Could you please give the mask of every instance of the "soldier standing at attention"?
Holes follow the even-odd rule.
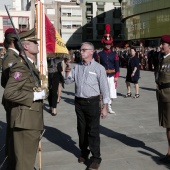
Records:
[[[164,163],[170,163],[170,35],[163,35],[161,38],[161,46],[160,44],[161,51],[164,55],[162,59],[161,59],[159,63],[158,70],[156,73],[156,79],[157,87],[156,91],[158,104],[159,125],[165,128],[166,128],[166,132],[168,143],[168,150],[166,156],[165,156],[159,160],[163,162]]]
[[[17,42],[17,37],[13,28],[10,28],[5,31],[5,35],[4,46],[7,51],[3,59],[2,64],[1,84],[1,85],[4,89],[6,85],[9,78],[9,75],[10,69],[14,63],[16,63],[19,58],[19,48]],[[10,169],[10,167],[13,167],[13,161],[12,157],[13,149],[12,142],[11,132],[10,123],[11,107],[9,107],[13,104],[10,101],[6,100],[5,99],[3,95],[2,99],[2,103],[6,112],[6,120],[7,124],[6,129],[6,148],[5,146],[6,152],[6,156],[8,156],[8,169]],[[9,151],[10,153],[10,154],[8,153]],[[17,31],[19,32],[18,29]]]
[[[95,60],[101,64],[103,67],[104,65],[107,74],[107,78],[109,86],[110,98],[110,100],[108,104],[108,112],[112,114],[115,113],[112,109],[111,104],[112,106],[112,100],[115,98],[117,98],[117,90],[116,92],[118,78],[119,76],[119,58],[117,53],[112,51],[111,47],[113,46],[113,39],[110,34],[110,25],[108,24],[107,23],[105,27],[106,31],[106,35],[105,33],[101,41],[104,45],[104,49],[98,53],[96,57],[95,56]]]
[[[107,111],[107,104],[109,101],[109,92],[107,79],[105,70],[103,66],[102,66],[93,59],[94,47],[92,43],[88,42],[84,42],[81,46],[80,50],[83,61],[77,64],[71,71],[71,72],[65,80],[66,85],[67,84],[75,81],[75,109],[77,116],[77,127],[79,138],[79,145],[81,152],[81,154],[78,160],[79,163],[83,163],[87,160],[90,153],[92,154],[91,159],[91,164],[88,170],[98,170],[101,162],[100,147],[100,139],[99,132],[100,120],[100,116],[103,118],[107,117],[108,112]],[[101,109],[100,102],[100,95],[102,95],[103,102],[103,106]],[[67,68],[66,71],[70,69]],[[66,65],[69,66],[69,64]]]
[[[11,116],[10,125],[12,129],[14,145],[14,155],[15,153],[14,160],[16,161],[15,165],[12,169],[19,170],[33,170],[37,152],[40,135],[44,127],[43,118],[43,100],[42,100],[45,95],[44,91],[36,92],[32,91],[35,86],[35,79],[39,82],[40,85],[39,71],[36,68],[34,64],[36,60],[36,54],[39,52],[38,47],[37,39],[35,36],[35,29],[25,32],[19,34],[20,38],[22,42],[22,45],[29,63],[32,68],[35,78],[34,79],[31,73],[27,63],[23,57],[24,54],[22,50],[20,55],[21,59],[19,60],[11,67],[10,72],[9,79],[5,88],[4,95],[5,99],[11,101],[12,103]]]

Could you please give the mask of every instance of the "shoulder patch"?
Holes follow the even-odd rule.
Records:
[[[20,72],[15,72],[14,75],[14,79],[18,81],[21,79],[22,75],[22,73]]]

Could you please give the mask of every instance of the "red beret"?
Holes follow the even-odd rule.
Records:
[[[161,42],[167,43],[170,44],[170,35],[163,35],[161,38]]]
[[[10,33],[11,35],[11,33],[14,34],[15,34],[15,29],[13,28],[8,28],[5,32],[5,36]],[[20,32],[17,28],[16,30],[18,34]]]
[[[5,31],[5,35],[9,34],[10,33],[15,33],[15,32],[14,28],[9,28]]]

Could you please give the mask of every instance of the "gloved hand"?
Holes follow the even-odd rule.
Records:
[[[34,97],[33,101],[45,99],[46,97],[46,95],[45,90],[43,90],[39,92],[34,92]]]

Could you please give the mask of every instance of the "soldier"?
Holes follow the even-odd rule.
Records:
[[[9,78],[9,72],[12,65],[18,60],[19,56],[19,48],[17,44],[17,37],[13,28],[10,28],[6,30],[5,33],[4,47],[5,47],[7,51],[3,59],[2,66],[1,83],[1,85],[4,89],[6,85]],[[11,135],[10,123],[11,107],[10,107],[12,103],[9,101],[4,99],[4,95],[2,98],[2,103],[6,112],[6,120],[7,124],[6,129],[6,155],[5,153],[6,157],[8,154],[8,169],[10,169],[9,166],[13,167],[13,160],[11,157],[11,156],[13,152],[13,147],[11,144],[11,140],[10,133]],[[7,153],[10,151],[10,154]]]
[[[111,105],[114,98],[117,98],[117,90],[116,92],[117,83],[119,75],[119,58],[117,53],[112,51],[111,48],[113,45],[113,39],[110,34],[110,25],[108,24],[106,24],[106,34],[104,34],[104,35],[101,42],[104,44],[104,49],[98,53],[97,57],[95,58],[99,63],[105,67],[107,75],[107,79],[109,84],[110,98],[110,100],[108,104],[108,112],[112,114],[115,113],[112,109]]]
[[[170,35],[163,35],[161,38],[161,46],[160,44],[161,51],[164,55],[162,59],[161,61],[160,59],[158,70],[156,73],[156,79],[157,87],[156,91],[158,104],[159,122],[159,125],[165,128],[166,128],[166,132],[168,143],[168,148],[167,155],[159,160],[165,163],[170,163]]]
[[[34,64],[36,60],[36,54],[39,52],[38,47],[37,39],[35,36],[35,28],[26,32],[20,33],[20,36],[22,43],[23,48],[25,52],[21,51],[20,60],[17,60],[15,64],[11,67],[10,72],[9,79],[5,88],[4,95],[5,99],[11,101],[12,103],[10,126],[12,130],[14,145],[15,158],[16,163],[13,169],[20,170],[30,170],[34,169],[34,165],[38,146],[40,135],[44,127],[43,118],[43,99],[45,95],[44,90],[39,92],[34,92],[33,89],[35,86],[35,80],[40,83],[39,72],[36,68]],[[25,53],[28,60],[27,63],[23,57]],[[32,74],[28,66],[28,62],[32,69],[33,73]],[[35,78],[32,77],[34,73]]]

